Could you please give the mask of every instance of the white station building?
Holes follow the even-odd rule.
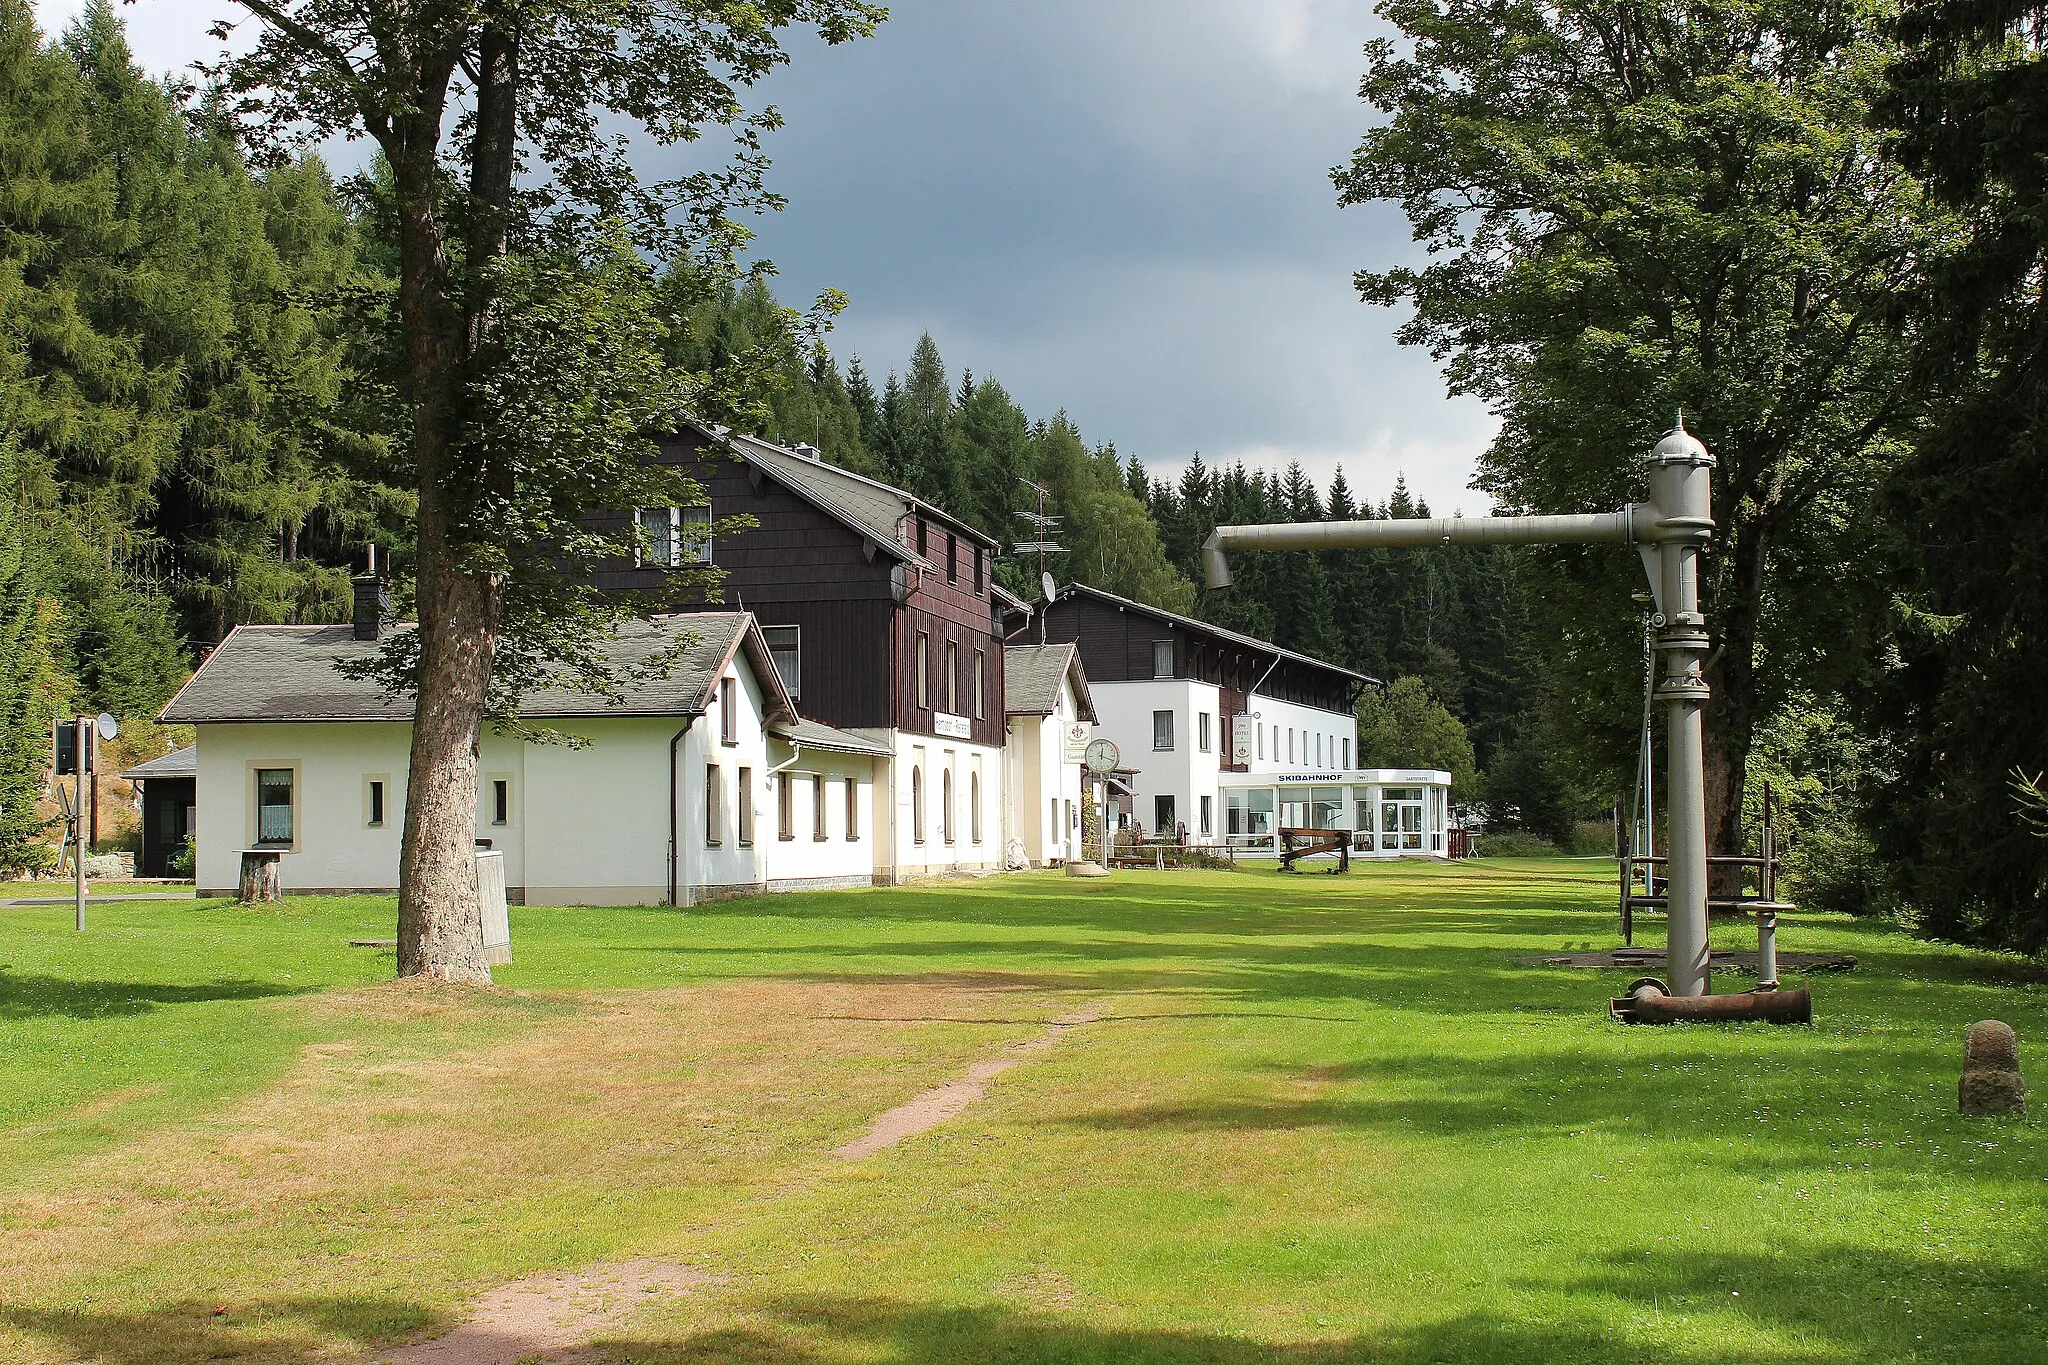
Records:
[[[481,743],[477,799],[478,845],[502,854],[509,899],[529,904],[683,904],[760,891],[872,885],[887,855],[878,852],[876,774],[890,754],[886,744],[798,717],[756,622],[749,613],[688,613],[628,625],[611,647],[614,663],[629,667],[681,646],[666,677],[631,683],[619,699],[556,687],[523,699],[521,719],[580,738],[582,744],[540,743],[486,733]],[[234,894],[243,850],[275,850],[287,893],[390,891],[397,885],[411,734],[410,704],[336,671],[336,662],[369,658],[378,646],[345,626],[240,626],[215,650],[164,711],[165,722],[197,727],[196,881],[202,895]]]

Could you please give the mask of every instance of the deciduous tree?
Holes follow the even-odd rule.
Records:
[[[869,32],[883,11],[859,0],[621,0],[599,5],[563,0],[238,0],[258,26],[252,42],[218,71],[242,115],[277,147],[329,136],[369,137],[386,162],[398,272],[389,335],[403,357],[403,462],[417,496],[416,626],[395,666],[418,695],[400,867],[399,972],[454,980],[486,980],[473,865],[477,748],[503,654],[531,661],[568,642],[542,591],[547,556],[600,548],[559,542],[584,507],[689,498],[691,489],[656,487],[638,466],[646,445],[620,424],[649,418],[659,402],[659,329],[635,339],[625,329],[653,321],[640,262],[607,223],[654,261],[709,257],[714,274],[743,235],[730,221],[735,205],[767,203],[759,138],[776,116],[745,111],[739,92],[788,59],[780,39],[793,24],[810,26],[835,43]],[[634,173],[620,123],[660,146],[695,140],[708,127],[733,129],[739,148],[727,165],[656,184]],[[676,395],[716,421],[718,393],[688,388]],[[620,362],[625,370],[603,375],[573,354],[584,339],[590,356]]]
[[[1641,494],[1636,460],[1679,408],[1718,456],[1715,529],[1703,599],[1714,641],[1708,669],[1709,831],[1715,850],[1736,847],[1748,748],[1757,719],[1791,686],[1827,687],[1862,658],[1853,605],[1834,583],[1864,570],[1857,522],[1898,453],[1908,340],[1888,315],[1892,300],[1943,235],[1920,190],[1866,119],[1890,53],[1880,5],[1814,5],[1798,0],[1597,0],[1558,7],[1513,0],[1389,0],[1380,11],[1402,35],[1370,44],[1361,95],[1388,118],[1333,175],[1345,204],[1397,201],[1432,262],[1359,273],[1366,302],[1415,307],[1398,335],[1445,361],[1451,391],[1483,397],[1503,422],[1480,479],[1504,511],[1605,511]],[[1571,550],[1536,555],[1531,600],[1548,613],[1551,664],[1579,731],[1617,773],[1628,766],[1639,664],[1629,594],[1642,579],[1632,552]],[[1587,716],[1614,719],[1588,733]]]

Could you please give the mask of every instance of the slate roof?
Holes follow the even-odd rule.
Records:
[[[952,515],[908,492],[820,460],[815,460],[755,437],[707,429],[708,434],[729,444],[738,455],[899,558],[914,560],[918,558],[900,539],[899,526],[903,518],[915,512],[942,523],[990,549],[1000,549],[995,541]]]
[[[892,751],[889,745],[805,718],[792,721],[777,721],[769,726],[770,734],[791,742],[801,747],[864,756],[889,756]]]
[[[1275,644],[1210,623],[1135,601],[1077,582],[1070,582],[1060,588],[1059,598],[1085,594],[1119,607],[1148,615],[1156,619],[1253,649],[1329,671],[1360,682],[1375,684],[1378,680],[1328,661],[1286,649]]]
[[[375,681],[349,679],[336,670],[336,662],[370,658],[378,643],[356,640],[350,626],[239,626],[216,648],[161,715],[167,724],[321,721],[411,721],[415,709],[411,699],[388,696]],[[645,664],[684,637],[694,637],[664,676],[629,682],[617,700],[569,687],[545,687],[522,699],[521,716],[534,720],[645,716],[679,716],[701,713],[714,699],[717,680],[736,651],[745,647],[755,675],[768,690],[770,715],[795,715],[751,613],[683,613],[624,624],[605,652],[616,668],[628,669]]]
[[[1071,676],[1074,682],[1080,720],[1095,721],[1096,715],[1076,644],[1070,643],[1010,645],[1004,649],[1006,714],[1013,715],[1027,714],[1050,715],[1056,710],[1062,684]]]
[[[195,777],[197,770],[197,745],[187,745],[124,771],[118,775],[121,780],[144,780],[155,778]]]

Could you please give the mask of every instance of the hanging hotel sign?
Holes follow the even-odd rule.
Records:
[[[1248,764],[1253,757],[1255,713],[1237,713],[1232,718],[1232,761],[1237,764]]]
[[[1063,762],[1070,764],[1084,762],[1088,746],[1093,736],[1093,724],[1081,721],[1073,721],[1065,723],[1063,739]]]
[[[938,736],[965,739],[970,738],[972,733],[971,722],[967,717],[941,712],[934,712],[934,731]]]

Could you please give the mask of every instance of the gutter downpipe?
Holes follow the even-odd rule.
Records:
[[[679,907],[678,869],[679,865],[678,802],[677,790],[679,754],[679,746],[699,716],[692,714],[686,718],[682,727],[672,738],[669,747],[669,795],[668,882],[669,904],[673,907]]]

